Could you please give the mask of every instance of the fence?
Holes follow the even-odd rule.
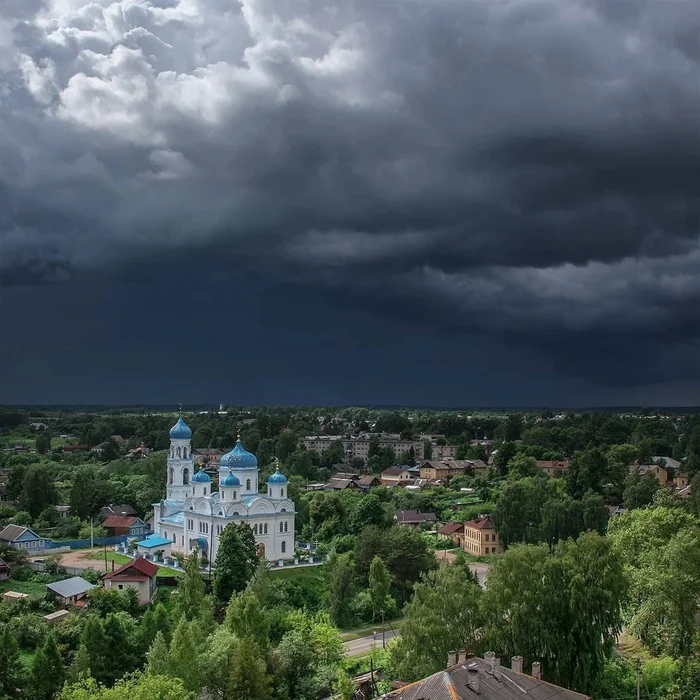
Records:
[[[88,538],[86,539],[79,539],[67,541],[55,541],[47,540],[46,545],[46,549],[54,549],[62,547],[69,547],[72,549],[79,549],[89,547],[93,542],[95,546],[116,545],[127,541],[128,535],[119,535],[121,536],[96,537],[92,540]]]

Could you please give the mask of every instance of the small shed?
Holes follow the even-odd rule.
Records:
[[[28,594],[18,592],[9,590],[3,593],[2,597],[4,601],[9,602],[26,599],[29,597]]]
[[[3,581],[9,578],[10,574],[10,568],[8,564],[1,559],[0,560],[0,581]]]
[[[62,609],[48,614],[42,617],[43,620],[47,622],[47,624],[52,625],[63,619],[71,613],[67,609]]]
[[[49,594],[56,598],[60,605],[73,605],[86,596],[89,591],[95,586],[79,576],[75,576],[58,582],[47,584],[47,589]]]

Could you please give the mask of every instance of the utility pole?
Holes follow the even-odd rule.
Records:
[[[382,646],[384,650],[386,648],[385,639],[385,624],[384,619],[385,613],[384,609],[381,610],[382,622]]]
[[[90,521],[90,525],[91,531],[90,529],[91,536],[90,534],[91,546],[91,551],[94,547],[94,534],[93,523],[93,519],[91,516]]]
[[[636,660],[636,672],[637,694],[637,700],[641,700],[641,670],[642,666],[641,661],[638,657]]]

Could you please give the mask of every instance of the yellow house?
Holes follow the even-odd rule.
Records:
[[[503,547],[493,522],[490,516],[486,515],[471,521],[464,523],[464,535],[462,541],[462,549],[466,552],[478,556],[492,554],[499,554],[503,552]]]

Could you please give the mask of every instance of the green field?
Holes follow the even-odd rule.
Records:
[[[21,593],[25,593],[33,597],[43,598],[46,592],[46,583],[38,581],[20,581],[11,579],[0,583],[0,594],[8,590],[9,590]]]

